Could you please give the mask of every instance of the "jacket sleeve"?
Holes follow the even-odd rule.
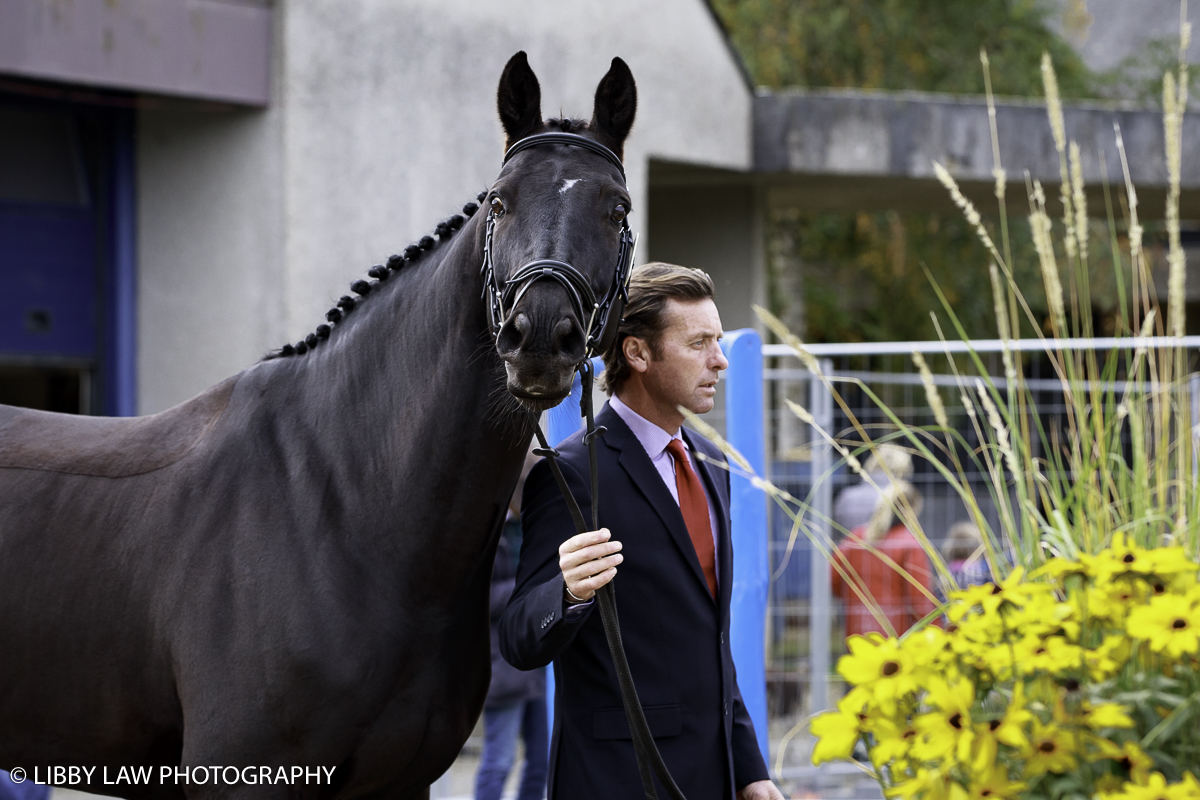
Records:
[[[501,653],[505,660],[518,669],[529,670],[547,665],[571,642],[579,629],[591,615],[594,604],[577,615],[565,618],[564,583],[559,566],[559,545],[575,534],[575,527],[547,461],[543,459],[535,465],[526,481],[522,503],[523,540],[513,594],[500,620],[499,641]],[[572,493],[578,501],[587,520],[590,510],[590,493],[584,482],[574,470],[560,459],[559,463]]]
[[[735,789],[739,790],[753,782],[769,779],[770,775],[760,750],[752,720],[746,708],[736,680],[736,666],[734,672],[732,735],[731,739]]]

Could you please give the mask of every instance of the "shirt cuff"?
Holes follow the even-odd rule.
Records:
[[[566,604],[563,616],[564,621],[569,622],[574,622],[581,618],[584,614],[595,602],[595,597],[585,602],[573,604]]]

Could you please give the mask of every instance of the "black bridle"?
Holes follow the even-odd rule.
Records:
[[[599,491],[596,440],[607,429],[595,425],[592,402],[593,369],[591,355],[604,353],[614,340],[627,298],[627,287],[632,269],[635,240],[624,218],[614,276],[604,297],[597,301],[588,280],[569,263],[545,258],[526,263],[501,285],[495,274],[492,256],[492,241],[496,217],[489,209],[482,272],[493,340],[497,338],[504,321],[531,285],[539,279],[553,279],[565,287],[581,324],[587,317],[585,357],[577,367],[582,382],[581,413],[587,424],[584,439],[589,451],[592,526],[590,530],[557,462],[559,452],[550,446],[539,423],[534,425],[539,445],[533,452],[547,459],[578,533],[599,529]],[[657,776],[672,800],[687,800],[673,780],[655,744],[636,691],[621,638],[615,598],[614,579],[596,592],[602,624],[617,676],[643,788],[648,800],[658,800],[651,773]],[[554,144],[581,147],[605,158],[625,176],[621,160],[610,150],[597,142],[576,134],[553,132],[533,135],[520,140],[507,150],[504,163],[520,152],[537,146]]]
[[[492,245],[497,214],[489,208],[486,224],[483,264],[481,270],[492,338],[497,338],[504,323],[522,297],[537,280],[548,279],[556,281],[565,288],[578,319],[585,331],[585,359],[604,352],[615,336],[624,306],[628,299],[627,288],[632,269],[636,239],[631,232],[627,219],[621,219],[620,242],[613,277],[603,297],[597,299],[589,280],[569,263],[553,259],[538,259],[525,264],[502,283],[495,272]],[[624,181],[625,175],[622,162],[611,150],[599,143],[578,134],[551,132],[526,137],[513,144],[504,155],[504,165],[518,153],[538,146],[563,145],[579,147],[601,156],[618,168]]]

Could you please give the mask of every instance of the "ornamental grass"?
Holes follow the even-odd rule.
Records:
[[[958,385],[957,397],[981,445],[972,445],[947,419],[944,400],[923,357],[914,353],[935,425],[913,426],[894,413],[861,381],[826,375],[805,345],[768,311],[756,309],[765,326],[793,348],[814,379],[823,383],[850,420],[850,431],[837,435],[815,428],[846,466],[881,492],[880,513],[894,515],[918,538],[947,592],[936,612],[900,636],[852,636],[836,668],[850,689],[833,709],[806,721],[816,739],[812,761],[853,760],[877,779],[888,797],[909,800],[966,800],[970,798],[1046,798],[1050,800],[1200,800],[1200,486],[1183,335],[1185,262],[1179,234],[1180,134],[1187,96],[1189,28],[1183,16],[1179,68],[1163,78],[1164,119],[1168,176],[1168,307],[1164,315],[1157,302],[1119,129],[1115,131],[1125,185],[1119,204],[1108,202],[1109,248],[1122,310],[1117,344],[1106,354],[1062,346],[1069,337],[1093,337],[1089,283],[1092,243],[1078,146],[1067,138],[1052,64],[1042,62],[1048,114],[1060,163],[1060,188],[1053,202],[1039,183],[1026,177],[1030,224],[1048,300],[1045,322],[1031,311],[1013,277],[1005,202],[1008,180],[1000,160],[986,55],[982,55],[992,133],[998,226],[988,226],[945,168],[935,164],[936,174],[987,247],[999,339],[1015,343],[1027,319],[1060,383],[1065,420],[1061,429],[1047,429],[1023,374],[1020,351],[1005,344],[1002,353],[1004,381],[993,380],[976,352],[963,365],[948,357]],[[978,557],[986,560],[994,582],[959,588],[892,475],[881,487],[861,465],[884,444],[899,445],[937,470],[963,503],[983,537]],[[730,462],[781,505],[793,521],[792,541],[805,534],[817,552],[832,555],[831,520],[820,518],[810,504],[753,475],[711,428],[692,416],[693,422],[735,457]],[[848,380],[868,395],[891,423],[882,429],[860,425],[837,389]],[[832,566],[888,631],[888,622],[861,577],[832,559]],[[939,293],[951,335],[968,340],[948,301]],[[986,474],[986,492],[975,489],[968,472]],[[789,401],[791,411],[812,426],[810,412]],[[790,733],[778,751],[778,772]]]

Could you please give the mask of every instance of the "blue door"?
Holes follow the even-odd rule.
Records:
[[[113,291],[118,271],[114,245],[121,237],[116,213],[122,205],[113,201],[119,163],[117,143],[121,114],[109,109],[55,105],[0,97],[0,403],[71,413],[130,413],[112,400],[119,366],[131,356],[112,348],[121,298]]]

